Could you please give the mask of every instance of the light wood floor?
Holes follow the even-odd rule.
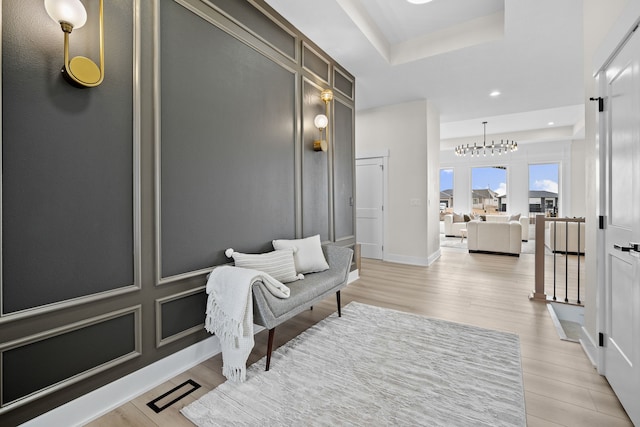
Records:
[[[356,301],[483,327],[517,333],[520,338],[528,426],[628,426],[632,425],[604,377],[597,374],[578,344],[559,340],[545,304],[528,300],[527,295],[533,288],[534,255],[523,255],[518,258],[494,255],[474,254],[442,248],[442,257],[430,267],[416,267],[363,259],[359,280],[348,286],[342,293],[343,307],[351,301]],[[192,424],[178,412],[181,408],[217,386],[224,380],[221,374],[221,356],[217,355],[89,424],[89,426],[188,426]],[[276,345],[282,344],[335,310],[335,298],[331,298],[277,328]],[[145,404],[191,378],[203,386],[199,389],[157,415]],[[256,336],[256,346],[249,359],[250,364],[260,359],[266,352],[266,330]]]

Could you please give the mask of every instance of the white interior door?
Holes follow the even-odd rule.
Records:
[[[634,423],[640,426],[640,253],[629,242],[640,242],[640,35],[635,34],[626,44],[606,70],[607,94],[607,134],[605,139],[606,161],[604,165],[607,221],[605,232],[605,293],[606,303],[604,353],[604,373],[625,409]]]
[[[373,158],[369,159],[356,159],[356,217],[357,221],[356,234],[356,240],[361,246],[361,256],[366,258],[383,259],[383,240],[384,220],[383,216],[384,190],[384,167],[382,158]]]

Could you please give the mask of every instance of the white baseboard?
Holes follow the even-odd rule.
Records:
[[[598,367],[597,359],[598,361],[598,347],[587,330],[583,326],[581,329],[581,335],[579,341],[585,353],[594,367],[594,368]]]
[[[427,266],[430,264],[428,258],[410,256],[394,254],[386,253],[384,255],[384,261],[393,262],[403,264],[421,266]]]
[[[352,271],[349,274],[348,280],[347,282],[348,284],[353,282],[358,279],[359,279],[359,270],[357,269]]]
[[[438,250],[428,257],[428,266],[430,266],[431,265],[441,257],[441,251],[439,248]]]
[[[169,380],[179,374],[218,354],[221,350],[218,337],[212,336],[104,386],[35,418],[22,425],[28,427],[81,426],[115,409],[125,403]]]

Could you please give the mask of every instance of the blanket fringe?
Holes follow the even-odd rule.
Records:
[[[223,367],[223,375],[228,379],[233,382],[244,382],[246,379],[246,366],[233,367],[229,367],[227,363]]]
[[[238,322],[226,316],[224,312],[213,297],[209,295],[207,303],[207,306],[205,322],[205,329],[209,332],[214,334],[218,337],[220,341],[225,343],[235,348],[236,339],[243,336],[244,331],[242,322]]]

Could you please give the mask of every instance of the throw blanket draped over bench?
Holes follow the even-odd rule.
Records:
[[[279,298],[288,298],[290,294],[289,288],[267,274],[256,270],[227,266],[221,266],[213,270],[209,277],[206,287],[206,291],[208,295],[205,324],[205,329],[219,338],[221,344],[223,360],[223,376],[235,382],[243,382],[246,377],[246,361],[254,345],[252,285],[256,282],[261,281],[271,294]]]

